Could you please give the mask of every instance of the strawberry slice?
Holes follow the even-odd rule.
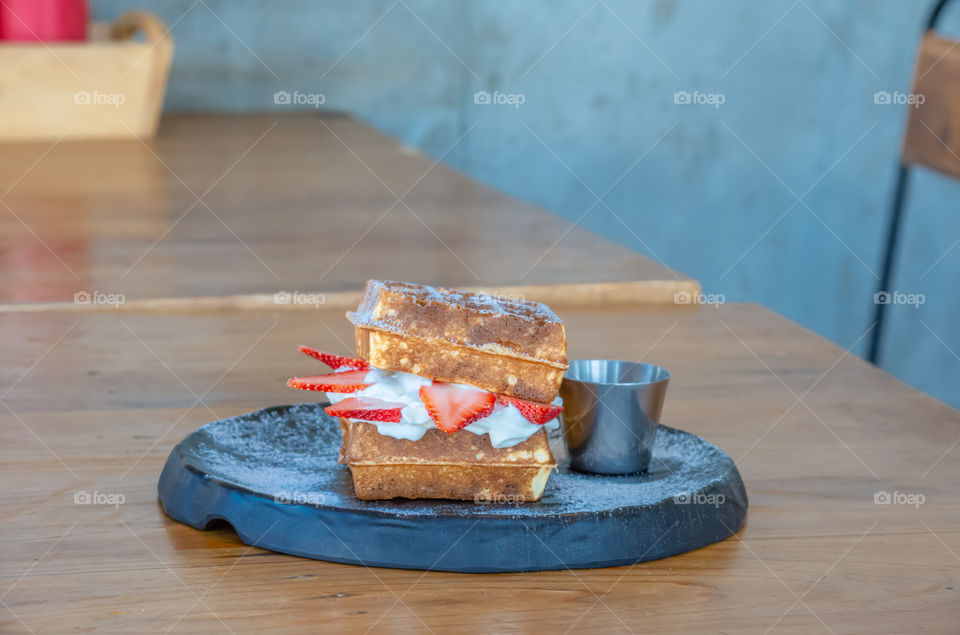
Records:
[[[494,394],[487,391],[465,390],[444,382],[435,382],[430,385],[421,386],[419,393],[421,400],[425,404],[427,412],[438,428],[447,433],[452,433],[489,414],[493,411],[496,399]]]
[[[365,378],[368,373],[368,370],[353,370],[342,372],[338,372],[322,375],[290,378],[287,383],[290,387],[300,389],[336,393],[350,393],[359,391],[369,387],[371,383],[366,383]]]
[[[368,421],[400,423],[401,419],[401,412],[404,404],[365,397],[349,397],[325,408],[325,411],[328,415]]]
[[[544,404],[520,399],[503,395],[497,395],[497,401],[504,406],[512,405],[518,409],[521,414],[530,422],[537,425],[542,425],[554,419],[563,411],[563,407],[551,404]]]
[[[301,345],[297,347],[301,352],[322,362],[335,370],[345,367],[353,369],[366,369],[370,368],[369,364],[363,360],[341,356],[314,349],[307,346]]]

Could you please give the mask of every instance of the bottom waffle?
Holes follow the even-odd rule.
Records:
[[[477,435],[464,430],[449,435],[433,427],[417,442],[380,435],[374,424],[340,418],[343,441],[340,452],[340,461],[350,467],[357,498],[364,500],[400,498],[426,498],[505,502],[527,502],[539,500],[551,471],[558,465],[550,450],[546,431],[542,429],[523,442],[509,448],[493,448],[487,435]]]

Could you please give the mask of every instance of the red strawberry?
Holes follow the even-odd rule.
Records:
[[[368,369],[370,366],[366,361],[327,353],[307,346],[299,345],[298,349],[302,352],[324,363],[334,370],[344,367],[355,369]]]
[[[465,390],[443,382],[434,382],[433,384],[422,386],[419,392],[421,400],[425,404],[427,412],[438,428],[447,433],[452,433],[491,413],[495,404],[495,395],[491,392],[472,390]]]
[[[338,372],[322,375],[290,378],[287,383],[290,387],[299,389],[337,393],[350,393],[362,390],[372,385],[364,381],[368,370],[353,370],[343,372]]]
[[[503,395],[497,395],[497,401],[504,406],[512,405],[516,407],[525,418],[530,422],[537,425],[542,425],[556,418],[562,412],[563,407],[550,404],[543,404],[524,400]]]
[[[401,411],[404,404],[363,397],[349,397],[333,405],[326,407],[325,411],[328,415],[368,421],[389,422],[397,423],[401,421]]]

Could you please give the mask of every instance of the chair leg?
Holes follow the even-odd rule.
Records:
[[[876,292],[891,292],[890,287],[895,260],[899,229],[901,223],[904,200],[908,182],[909,168],[901,164],[899,170],[889,218],[886,239],[886,245],[880,281]],[[875,305],[873,319],[874,326],[870,338],[867,358],[873,365],[878,365],[881,351],[885,311],[887,305],[876,301],[878,296],[874,295]]]
[[[940,16],[945,6],[950,0],[937,0],[937,1],[928,18],[927,29],[931,30],[935,29]]]

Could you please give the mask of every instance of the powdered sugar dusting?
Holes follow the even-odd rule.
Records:
[[[532,361],[562,370],[567,368],[565,338],[561,320],[546,306],[540,303],[513,298],[392,281],[368,280],[357,310],[345,314],[356,327],[401,335],[411,340],[442,341],[461,347],[499,356],[509,356]]]
[[[650,470],[642,475],[616,476],[586,475],[562,467],[549,478],[543,498],[539,502],[492,504],[452,501],[412,500],[361,501],[355,498],[348,467],[336,464],[340,441],[338,420],[325,414],[320,403],[274,407],[211,423],[192,433],[177,446],[189,466],[205,476],[265,497],[308,501],[312,505],[366,513],[405,517],[437,516],[534,518],[559,515],[605,514],[627,507],[653,506],[675,496],[711,490],[719,483],[739,477],[730,457],[698,436],[664,426],[659,427]]]
[[[469,310],[487,314],[507,314],[533,318],[546,322],[561,323],[560,318],[548,307],[542,303],[509,297],[449,289],[405,282],[371,280],[367,283],[369,289],[384,290],[389,288],[413,297],[422,302],[433,302],[459,305]],[[366,324],[375,325],[384,319],[372,320],[371,316],[378,293],[366,293],[356,312],[351,313],[354,324]]]

